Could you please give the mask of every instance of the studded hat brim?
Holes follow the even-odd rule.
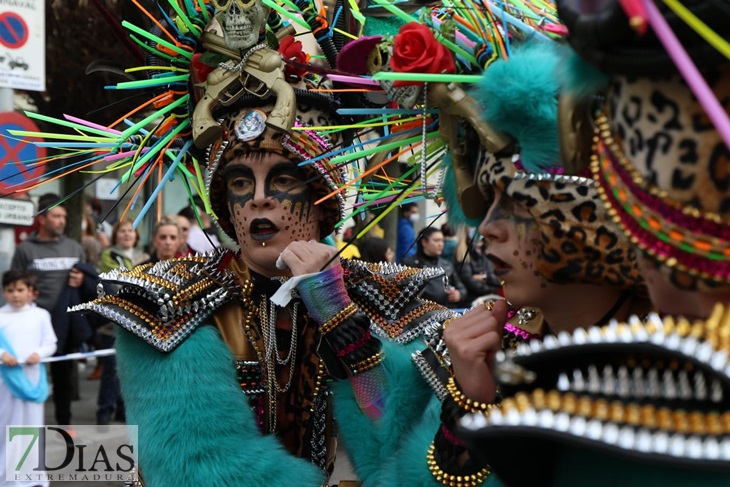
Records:
[[[502,403],[485,413],[466,414],[459,422],[459,433],[482,459],[496,470],[519,477],[530,477],[530,472],[514,473],[520,458],[534,458],[525,450],[535,448],[542,457],[560,455],[559,450],[567,448],[586,449],[598,455],[616,456],[648,466],[670,465],[693,470],[730,472],[730,368],[726,333],[730,323],[730,314],[719,305],[707,321],[692,321],[651,315],[643,322],[635,317],[627,324],[614,324],[550,336],[543,340],[520,344],[516,350],[499,355],[495,368],[503,396]]]

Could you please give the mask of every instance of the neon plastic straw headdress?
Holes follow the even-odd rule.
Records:
[[[361,11],[341,0],[328,13],[318,1],[167,0],[158,2],[156,10],[148,11],[135,1],[150,25],[143,27],[121,21],[129,36],[147,55],[145,64],[127,70],[137,80],[120,82],[109,89],[139,93],[142,103],[108,127],[69,116],[61,121],[33,113],[29,116],[73,129],[77,134],[42,134],[47,143],[65,152],[66,172],[91,169],[105,173],[119,170],[121,184],[138,199],[143,183],[152,180],[155,188],[137,218],[138,223],[171,178],[182,178],[191,196],[201,195],[208,213],[215,215],[223,210],[212,205],[206,183],[208,167],[226,160],[225,149],[242,140],[231,122],[251,109],[260,109],[264,129],[253,138],[264,138],[310,170],[313,178],[324,180],[318,204],[330,205],[341,222],[368,209],[381,214],[401,203],[423,198],[444,199],[444,160],[452,162],[459,195],[476,195],[468,160],[475,159],[474,147],[498,148],[505,141],[483,124],[465,91],[495,59],[508,58],[514,40],[532,38],[548,42],[564,33],[552,4],[540,1],[526,2],[458,1],[410,13],[382,0]],[[295,28],[314,37],[317,49],[304,48],[291,36]],[[387,163],[396,159],[407,163],[405,173],[393,175],[382,170]],[[393,14],[395,22],[367,16],[371,6]],[[248,144],[248,150],[268,150],[267,145]],[[470,215],[479,218],[483,207],[471,210]],[[14,136],[38,136],[27,132],[14,132]]]

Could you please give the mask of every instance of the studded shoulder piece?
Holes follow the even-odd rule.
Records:
[[[602,456],[622,458],[637,464],[652,466],[730,472],[730,309],[717,305],[709,320],[694,321],[651,314],[644,323],[634,316],[627,324],[612,323],[606,326],[561,333],[518,345],[515,350],[497,354],[496,373],[503,395],[502,403],[487,413],[479,412],[465,415],[460,421],[460,433],[509,484],[530,485],[532,474],[514,463],[520,458],[545,459],[545,470],[536,465],[529,469],[540,473],[542,484],[550,484],[546,474],[564,451],[580,450]],[[536,448],[534,452],[525,451],[526,445]]]
[[[174,259],[138,266],[131,270],[120,268],[101,275],[103,285],[118,286],[118,291],[113,294],[104,294],[102,290],[99,297],[93,301],[70,308],[68,312],[94,312],[112,321],[141,338],[159,351],[168,352],[173,350],[217,309],[235,298],[245,305],[251,290],[250,281],[240,282],[234,273],[226,269],[234,254],[229,251],[215,251],[207,254]]]
[[[430,279],[443,278],[444,272],[441,268],[413,268],[395,264],[380,263],[376,264],[353,260],[343,259],[342,263],[345,273],[345,282],[352,299],[369,317],[372,324],[371,329],[381,337],[400,343],[408,343],[421,336],[429,326],[440,323],[452,316],[453,312],[439,304],[418,298],[418,296]]]

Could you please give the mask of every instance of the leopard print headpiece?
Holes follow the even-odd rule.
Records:
[[[524,207],[534,219],[539,229],[541,245],[537,263],[538,271],[549,280],[558,283],[585,283],[614,286],[623,289],[642,290],[643,281],[639,273],[635,257],[628,240],[612,222],[600,199],[599,193],[594,181],[586,177],[568,175],[557,169],[550,172],[534,173],[526,172],[520,163],[519,157],[497,157],[488,154],[478,170],[477,179],[480,189],[490,205],[494,199],[494,187]]]
[[[617,77],[612,80],[604,110],[596,118],[595,152],[592,168],[605,200],[615,215],[615,220],[636,245],[657,264],[676,286],[689,290],[709,290],[730,284],[730,151],[691,91],[679,76],[661,80],[635,79]],[[730,114],[730,65],[705,76],[716,96]]]
[[[335,126],[335,115],[315,104],[306,102],[301,95],[297,99],[295,128],[300,129],[283,132],[266,125],[267,118],[274,108],[274,104],[247,103],[223,115],[220,123],[224,130],[224,138],[210,147],[208,192],[213,210],[220,226],[231,238],[236,239],[236,234],[230,219],[225,181],[222,173],[229,162],[252,152],[266,152],[278,154],[296,163],[317,159],[314,163],[303,166],[309,184],[317,200],[345,184],[345,174],[343,170],[330,164],[329,157],[320,157],[333,151],[343,140],[341,133],[322,135],[315,130],[306,130],[307,127]],[[324,211],[320,226],[321,239],[335,231],[335,224],[344,217],[344,198],[339,194],[320,203]]]
[[[538,270],[548,280],[558,283],[585,283],[614,286],[618,288],[640,290],[643,284],[629,241],[612,222],[601,202],[596,186],[588,173],[571,175],[562,167],[558,141],[558,98],[561,88],[553,73],[564,54],[558,50],[552,52],[539,45],[523,51],[515,50],[509,61],[497,61],[487,70],[475,94],[484,108],[484,120],[494,128],[515,138],[517,153],[496,155],[485,152],[477,170],[476,180],[488,204],[493,204],[495,187],[524,207],[534,219],[539,229],[541,245],[537,263]]]

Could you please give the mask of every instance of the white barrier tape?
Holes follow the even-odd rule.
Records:
[[[114,349],[104,349],[91,352],[85,352],[73,353],[61,356],[55,356],[42,359],[41,362],[44,363],[56,362],[70,360],[84,359],[94,357],[100,357],[114,355],[117,351]]]

